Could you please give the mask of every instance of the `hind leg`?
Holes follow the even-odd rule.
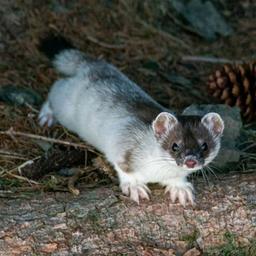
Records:
[[[38,117],[40,126],[47,126],[49,127],[56,123],[56,119],[54,117],[53,112],[50,106],[49,101],[46,101],[43,105],[41,109]]]

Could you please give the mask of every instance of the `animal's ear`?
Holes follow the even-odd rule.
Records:
[[[154,133],[157,138],[160,138],[168,134],[168,133],[178,122],[177,118],[173,115],[167,112],[161,112],[155,119],[152,124],[152,126]]]
[[[203,124],[213,135],[218,136],[222,135],[224,128],[224,123],[222,119],[219,114],[212,112],[207,114],[202,117],[201,121]]]

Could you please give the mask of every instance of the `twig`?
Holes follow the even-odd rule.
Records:
[[[31,159],[25,162],[19,166],[17,167],[18,171],[19,174],[22,175],[22,168],[27,167],[25,166],[30,165],[34,163],[34,160],[36,160],[42,157],[40,156],[37,157],[33,159]]]
[[[24,181],[28,182],[30,184],[39,185],[41,184],[33,180],[27,178],[23,176],[18,175],[11,173],[7,173],[7,175],[11,176]]]
[[[23,155],[13,152],[11,152],[4,150],[0,150],[0,155],[1,157],[12,158],[16,159],[27,160],[27,157]]]
[[[2,154],[0,152],[0,156],[3,158],[16,159],[23,160],[27,160],[27,158],[19,156],[12,155]]]
[[[92,42],[102,47],[110,49],[123,49],[127,46],[123,45],[115,45],[102,42],[95,38],[91,36],[87,35],[87,39]]]
[[[35,113],[39,113],[39,110],[35,109],[33,106],[28,103],[25,103],[25,107],[26,105],[31,111]]]
[[[183,56],[182,58],[181,56],[181,61],[186,62],[199,62],[216,63],[224,64],[226,63],[235,64],[233,63],[242,64],[243,62],[244,61],[236,60],[231,60],[223,58],[214,57],[196,56]]]
[[[194,34],[198,35],[198,32],[192,28],[188,26],[185,25],[180,21],[170,12],[169,13],[168,11],[167,16],[173,20],[175,24],[179,26],[186,31],[187,31]]]
[[[76,168],[75,173],[73,176],[68,179],[68,187],[69,193],[70,191],[73,195],[77,195],[76,196],[80,194],[80,193],[79,189],[75,188],[75,183],[79,178],[82,174],[84,172],[80,169]]]
[[[243,152],[248,153],[246,151],[252,148],[256,147],[256,143],[253,143],[249,145],[243,149]]]
[[[99,153],[95,151],[92,147],[89,146],[84,144],[76,143],[71,142],[58,139],[55,139],[43,136],[27,133],[21,132],[17,132],[13,130],[13,128],[8,129],[10,130],[4,131],[0,131],[0,134],[5,135],[12,136],[10,137],[19,136],[24,137],[32,139],[41,140],[53,143],[62,144],[62,145],[71,146],[77,148],[81,148],[86,149],[94,153],[99,154]]]
[[[3,177],[6,175],[13,175],[12,172],[16,171],[17,169],[19,174],[23,173],[22,172],[21,169],[26,166],[34,163],[34,161],[42,157],[40,156],[38,156],[34,158],[26,161],[10,170],[1,172],[5,175],[2,175],[1,173],[2,178]]]
[[[79,178],[80,176],[86,172],[89,172],[96,169],[95,167],[86,167],[85,169],[81,169],[77,168],[74,175],[68,179],[68,189],[72,194],[76,195],[76,196],[80,194],[80,191],[76,188],[75,187],[75,183]]]
[[[17,166],[14,168],[8,171],[4,172],[4,175],[1,176],[5,177],[3,176],[9,176],[28,182],[30,184],[40,185],[41,184],[33,180],[29,179],[26,177],[12,173],[13,171],[18,170],[18,173],[21,174],[22,172],[22,170],[21,169],[28,165],[32,164],[34,161],[35,160],[39,159],[42,156],[38,156],[33,159],[27,161],[18,166]]]
[[[24,155],[13,152],[11,152],[4,150],[0,150],[0,154],[7,155],[17,156],[24,157]]]

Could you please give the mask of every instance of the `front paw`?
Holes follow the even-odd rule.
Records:
[[[168,193],[169,193],[172,203],[176,203],[175,202],[178,198],[178,202],[185,207],[187,202],[192,204],[193,206],[194,204],[193,186],[191,183],[187,182],[183,183],[185,184],[181,184],[175,185],[176,184],[168,185],[166,188],[165,192]]]
[[[149,200],[149,196],[150,192],[149,188],[144,184],[136,184],[136,185],[129,183],[125,183],[120,185],[122,191],[125,195],[130,196],[131,200],[135,201],[138,205],[140,200],[141,199],[145,199]]]

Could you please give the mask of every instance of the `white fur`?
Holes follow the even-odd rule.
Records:
[[[201,122],[207,127],[214,136],[218,136],[222,134],[224,129],[224,123],[222,119],[219,114],[218,114],[214,112],[210,112],[210,113],[205,114],[202,118]]]
[[[112,163],[118,174],[122,191],[131,197],[134,201],[139,202],[139,199],[149,199],[149,191],[146,185],[148,183],[159,183],[166,187],[166,191],[170,193],[173,203],[177,198],[181,204],[185,205],[186,201],[193,203],[193,188],[191,184],[187,182],[186,176],[198,169],[189,170],[186,168],[178,167],[174,159],[161,147],[156,138],[152,127],[141,123],[139,127],[140,120],[137,120],[133,113],[127,110],[125,104],[114,104],[112,96],[116,90],[121,94],[123,89],[128,95],[127,97],[137,97],[138,94],[148,99],[149,96],[143,93],[139,88],[120,73],[115,74],[126,83],[124,83],[125,88],[117,88],[117,84],[110,84],[103,80],[95,84],[90,80],[89,73],[91,68],[84,58],[83,54],[76,50],[67,50],[56,56],[54,63],[55,67],[61,72],[70,76],[55,82],[49,94],[48,99],[42,108],[39,117],[40,121],[40,125],[46,125],[51,126],[55,119],[61,124],[70,130],[76,133],[84,140],[105,154],[108,161]],[[126,172],[121,169],[119,164],[124,161],[125,153],[130,148],[134,151],[135,158],[131,164],[131,172]],[[124,128],[130,125],[133,121],[139,125],[134,125],[132,131],[126,132]],[[112,65],[105,66],[111,74],[118,72]],[[136,146],[132,148],[132,142],[136,141]]]
[[[69,49],[63,51],[54,58],[53,63],[53,64],[57,71],[65,75],[71,76],[76,74],[76,73],[83,62],[84,60],[84,54],[77,50],[73,49]]]
[[[166,137],[166,135],[168,135],[171,130],[178,122],[177,118],[173,115],[167,112],[161,112],[155,119],[152,124],[152,127],[156,136],[161,137]]]
[[[185,205],[187,201],[193,203],[193,188],[191,183],[187,182],[186,177],[188,175],[196,170],[189,170],[185,168],[178,167],[174,159],[171,159],[169,154],[163,150],[157,141],[150,128],[146,133],[139,132],[138,130],[136,136],[141,139],[141,144],[135,149],[136,153],[136,160],[133,166],[133,173],[127,173],[123,171],[116,165],[115,168],[117,170],[120,181],[120,186],[123,192],[127,195],[127,185],[130,190],[138,190],[137,192],[129,193],[132,199],[137,202],[139,197],[144,198],[148,198],[140,196],[139,190],[143,189],[143,193],[148,194],[149,189],[144,185],[148,183],[159,183],[164,186],[166,186],[166,192],[169,192],[172,202],[177,198],[182,205]],[[172,193],[177,190],[176,194]]]

